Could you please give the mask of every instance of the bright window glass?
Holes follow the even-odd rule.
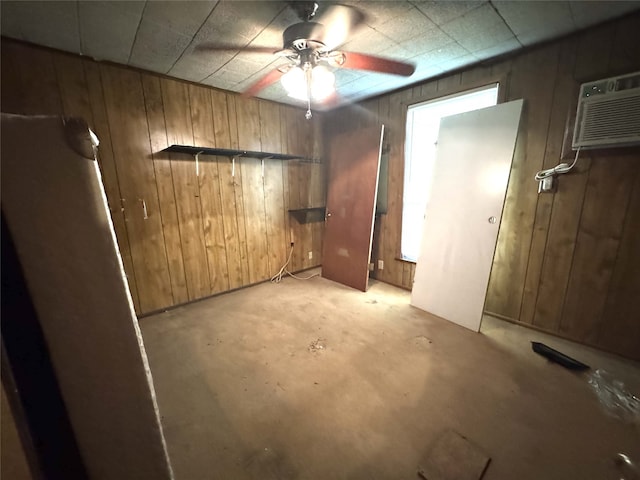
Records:
[[[493,84],[488,86],[458,94],[409,106],[407,114],[405,151],[405,170],[403,204],[401,247],[402,258],[412,261],[417,261],[420,246],[424,215],[431,188],[432,174],[435,161],[437,141],[441,119],[448,116],[497,105],[498,84]]]

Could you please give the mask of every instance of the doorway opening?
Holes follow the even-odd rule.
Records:
[[[437,142],[441,119],[448,116],[496,105],[498,96],[498,82],[475,89],[408,106],[407,112],[405,150],[405,167],[403,201],[401,240],[401,259],[416,263],[420,247],[424,214],[432,183],[432,173],[435,162]]]

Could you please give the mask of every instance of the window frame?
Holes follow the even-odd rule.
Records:
[[[414,105],[471,91],[497,84],[498,88],[496,105],[507,102],[507,96],[508,75],[504,73],[490,75],[475,79],[467,79],[461,74],[434,80],[423,85],[420,95],[401,101],[402,111],[401,135],[402,143],[400,147],[400,155],[402,178],[400,191],[398,192],[401,206],[400,214],[394,223],[399,233],[395,260],[415,265],[416,261],[406,258],[402,256],[402,226],[404,207],[405,174],[406,162],[406,128],[408,108]],[[455,78],[458,82],[454,83]]]

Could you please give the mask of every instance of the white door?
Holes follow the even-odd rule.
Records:
[[[523,101],[517,100],[508,103],[443,118],[440,127],[431,193],[426,208],[420,252],[417,263],[411,298],[412,305],[475,331],[479,331],[482,314],[518,129]]]

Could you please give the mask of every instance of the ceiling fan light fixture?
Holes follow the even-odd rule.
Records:
[[[332,71],[321,65],[316,65],[311,72],[311,96],[314,101],[323,101],[335,92],[335,76]],[[304,101],[308,101],[307,91],[306,76],[303,69],[297,66],[292,68],[281,77],[281,82],[290,97]]]
[[[335,92],[335,76],[333,72],[324,66],[318,65],[312,69],[312,81],[311,90],[312,98],[317,101],[323,101]]]
[[[281,82],[287,93],[290,97],[303,100],[306,99],[306,84],[304,72],[301,68],[296,66],[292,68],[281,77]]]

